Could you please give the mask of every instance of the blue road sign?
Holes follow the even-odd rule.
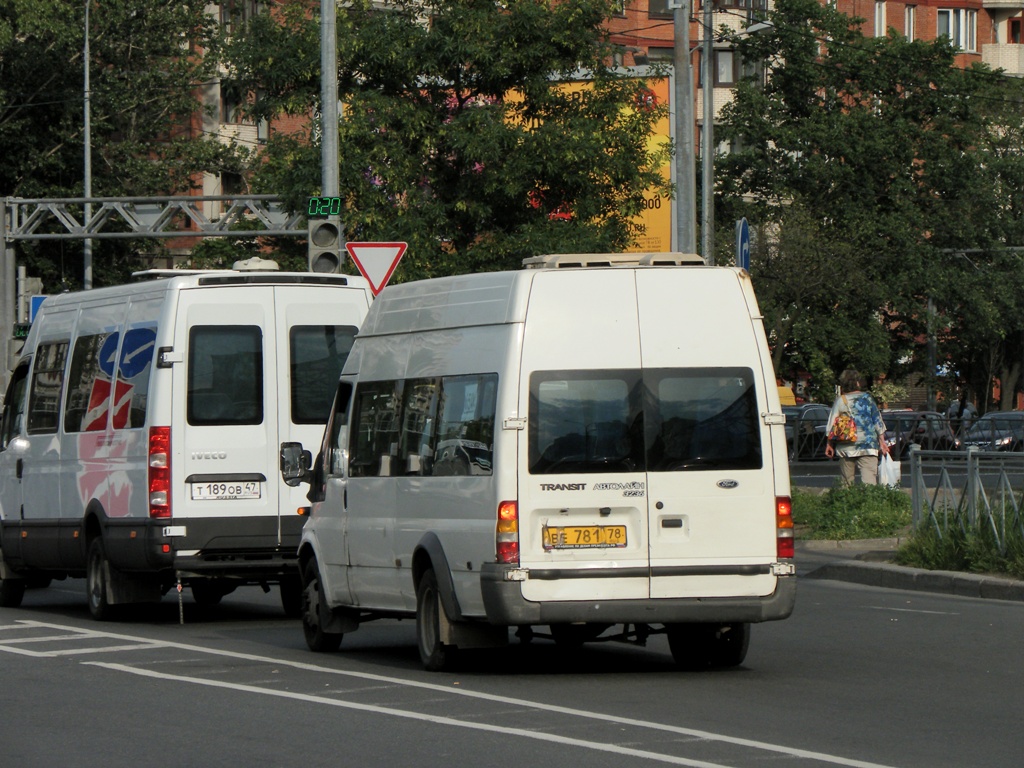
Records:
[[[749,271],[750,267],[750,236],[748,222],[744,217],[736,222],[736,265]]]

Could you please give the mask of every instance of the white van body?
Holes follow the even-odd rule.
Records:
[[[86,575],[92,614],[105,619],[118,604],[158,599],[175,584],[190,586],[197,602],[214,603],[240,584],[280,584],[285,609],[297,614],[301,597],[295,555],[304,518],[297,513],[305,502],[301,489],[284,484],[279,467],[282,442],[317,440],[322,435],[341,367],[373,298],[364,278],[269,271],[223,271],[201,272],[51,297],[43,302],[8,388],[0,431],[0,604],[18,605],[26,585],[55,578]]]
[[[428,668],[443,667],[453,648],[507,641],[509,626],[530,638],[545,624],[556,641],[572,643],[595,638],[613,625],[624,625],[619,639],[642,640],[652,632],[667,631],[674,656],[681,664],[738,664],[746,653],[750,623],[786,618],[795,601],[789,478],[783,417],[769,351],[748,273],[740,269],[698,266],[615,265],[622,258],[588,257],[609,267],[567,266],[589,260],[564,256],[535,260],[538,268],[435,279],[387,287],[375,300],[348,359],[312,478],[310,518],[303,529],[299,563],[304,579],[303,629],[311,649],[329,650],[367,618],[416,616],[421,657]]]

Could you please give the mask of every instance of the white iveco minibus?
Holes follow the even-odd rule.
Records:
[[[520,271],[468,275],[390,286],[376,299],[348,358],[311,481],[311,516],[302,534],[303,630],[313,650],[337,649],[343,635],[370,618],[416,616],[420,655],[427,669],[443,668],[455,649],[507,642],[510,627],[526,638],[542,635],[569,645],[602,637],[639,641],[663,631],[680,665],[737,665],[746,657],[750,624],[789,617],[795,600],[791,503],[784,423],[771,359],[749,274],[741,269],[703,266],[699,258],[675,254],[542,256]],[[303,474],[298,446],[286,446],[289,478]]]
[[[317,274],[226,270],[191,274],[182,272],[127,285],[53,296],[43,302],[5,395],[0,431],[0,605],[19,605],[26,586],[68,576],[86,576],[90,611],[99,619],[108,618],[121,604],[157,600],[173,585],[188,585],[197,603],[213,603],[241,584],[279,584],[285,610],[297,614],[300,600],[296,553],[303,519],[296,512],[305,501],[300,490],[283,483],[280,472],[281,443],[319,440],[333,399],[337,378],[373,296],[364,278]]]

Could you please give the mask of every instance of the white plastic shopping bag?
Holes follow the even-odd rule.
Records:
[[[901,480],[901,465],[888,454],[882,456],[878,467],[877,484],[884,485],[893,488],[899,487]]]

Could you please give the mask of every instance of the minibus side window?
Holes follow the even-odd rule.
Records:
[[[343,476],[345,472],[344,461],[349,411],[352,392],[352,385],[346,381],[339,384],[335,398],[333,411],[330,416],[330,421],[326,433],[327,437],[325,447],[327,473],[333,476]]]
[[[493,470],[493,442],[498,374],[473,375],[445,377],[442,381],[438,414],[437,443],[434,451],[433,476],[467,475],[491,475]]]
[[[112,417],[114,429],[126,429],[143,427],[146,421],[149,385],[155,351],[156,327],[137,327],[129,330],[124,334],[119,359],[114,408]]]
[[[648,467],[650,471],[706,470],[711,469],[758,469],[763,465],[753,372],[748,368],[700,369],[648,371],[644,378],[650,400],[646,407],[651,416],[648,420]]]
[[[65,369],[69,340],[39,344],[36,352],[30,393],[27,426],[27,434],[48,434],[57,432],[60,412],[61,397],[64,383]]]
[[[111,383],[119,338],[119,332],[112,332],[78,336],[76,340],[72,352],[64,414],[64,432],[71,433],[106,430],[111,396]]]
[[[402,429],[399,458],[403,474],[428,476],[433,474],[435,448],[436,444],[436,423],[437,405],[441,387],[440,379],[420,379],[406,382],[404,388],[404,401],[402,411]]]
[[[25,395],[28,377],[28,365],[21,365],[15,371],[3,402],[2,421],[0,425],[0,450],[4,450],[12,439],[20,434],[22,429],[25,409]]]
[[[263,423],[263,369],[262,330],[257,326],[219,326],[194,326],[190,329],[187,376],[187,418],[189,424],[198,426],[253,425]]]
[[[391,476],[400,474],[397,464],[401,391],[400,382],[394,381],[363,382],[358,386],[354,397],[353,416],[351,421],[349,477],[364,477]]]
[[[329,413],[340,373],[351,350],[358,329],[354,326],[326,326],[293,326],[290,330],[290,391],[291,421],[296,424],[322,424]]]

